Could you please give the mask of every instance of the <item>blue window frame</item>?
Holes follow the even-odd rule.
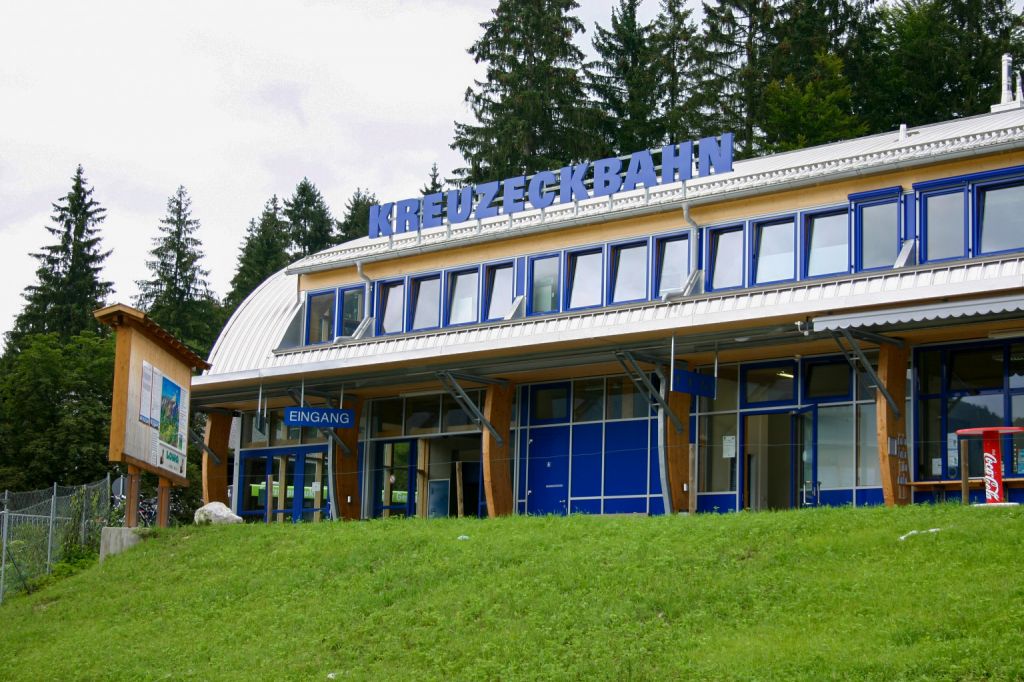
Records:
[[[528,315],[534,315],[560,312],[560,255],[547,255],[530,258],[528,268],[529,272],[528,281],[529,285],[528,294]]]
[[[311,293],[307,295],[305,334],[306,344],[313,345],[333,342],[335,335],[335,321],[337,310],[337,291],[333,290]]]
[[[485,266],[484,290],[483,299],[483,319],[487,321],[504,319],[509,312],[514,298],[515,286],[515,271],[513,262],[507,262]]]
[[[744,285],[744,229],[741,225],[732,227],[718,228],[708,230],[707,262],[708,266],[707,280],[707,287],[708,291],[737,288]]]
[[[405,292],[405,279],[381,283],[378,288],[377,321],[377,335],[395,334],[403,332]]]
[[[654,285],[652,289],[658,298],[671,291],[680,290],[686,283],[692,269],[691,256],[690,233],[655,239],[655,270]]]
[[[802,369],[802,403],[849,402],[853,400],[853,377],[852,370],[848,361],[841,357],[829,357],[808,359],[804,361]]]
[[[760,406],[760,407],[790,405],[796,403],[797,365],[795,361],[774,361],[770,362],[741,365],[741,407]]]
[[[564,309],[569,310],[574,310],[601,306],[604,302],[604,288],[603,284],[604,266],[604,256],[603,249],[597,248],[571,252],[567,254],[566,261],[567,265],[565,286],[566,298]]]
[[[850,269],[850,246],[849,209],[845,207],[841,209],[804,214],[802,222],[803,228],[803,261],[802,276],[808,278],[848,273]]]
[[[752,284],[757,285],[795,280],[796,272],[796,217],[790,216],[757,222],[753,223],[751,257]]]
[[[900,200],[902,192],[902,187],[893,187],[880,190],[850,195],[854,224],[855,246],[855,267],[857,271],[879,269],[892,267],[899,253],[902,242]]]
[[[479,268],[473,268],[454,271],[447,273],[446,313],[446,324],[451,325],[471,324],[478,322],[479,294]]]
[[[440,322],[441,280],[439,274],[412,278],[409,287],[409,296],[407,329],[411,331],[419,331],[439,328]]]
[[[612,245],[609,250],[608,305],[648,300],[648,240]]]
[[[338,324],[337,335],[341,337],[349,337],[353,335],[365,316],[365,286],[350,287],[339,290],[340,302],[340,314],[338,318]]]
[[[922,262],[926,262],[962,258],[968,256],[968,206],[966,186],[948,190],[925,193],[920,196],[920,213]]]
[[[1024,179],[975,185],[973,195],[976,254],[983,255],[999,253],[1024,249],[1024,229],[1021,229],[1021,217],[1024,213]]]

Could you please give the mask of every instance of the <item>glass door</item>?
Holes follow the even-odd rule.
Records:
[[[819,505],[821,484],[818,474],[817,419],[817,407],[813,406],[792,412],[792,431],[794,435],[793,450],[793,459],[795,463],[797,487],[795,507],[813,507]]]
[[[373,516],[381,518],[416,516],[417,462],[416,440],[404,440],[390,442],[375,442],[374,447],[374,469],[373,473],[374,491],[373,497],[374,505]]]
[[[313,449],[295,448],[269,449],[243,452],[239,486],[241,492],[239,514],[248,521],[272,521],[283,522],[316,521],[328,519],[330,515],[327,461],[327,451],[322,446]]]

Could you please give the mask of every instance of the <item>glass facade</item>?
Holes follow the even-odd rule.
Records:
[[[925,240],[927,260],[937,260],[951,258],[963,258],[966,252],[965,211],[965,195],[962,190],[954,193],[934,194],[923,197],[923,206],[927,235]]]
[[[647,298],[647,243],[615,247],[611,250],[612,266],[612,278],[611,303],[620,303],[641,300]]]
[[[978,218],[981,252],[990,253],[1024,248],[1024,232],[1021,228],[1020,221],[1024,211],[1024,184],[1019,183],[999,186],[985,187],[978,190]]]
[[[738,287],[743,285],[743,228],[736,228],[712,233],[711,240],[711,285],[713,289],[720,289]]]
[[[440,277],[431,277],[430,278],[414,279],[411,286],[411,301],[412,313],[411,330],[421,330],[435,328],[440,325]]]
[[[324,343],[333,341],[336,298],[336,294],[332,291],[327,293],[310,295],[308,301],[308,343],[313,344]]]
[[[898,254],[899,226],[899,202],[895,200],[883,203],[858,206],[860,269],[870,269],[893,266]]]
[[[690,249],[688,235],[679,237],[662,239],[657,242],[658,248],[658,261],[657,266],[658,278],[656,290],[659,298],[669,291],[675,291],[680,289],[685,285],[690,273]]]
[[[530,312],[535,314],[555,312],[559,311],[559,257],[547,257],[534,260],[531,264],[531,279]]]
[[[364,299],[365,293],[363,287],[355,289],[350,289],[342,291],[342,314],[340,335],[347,337],[353,335],[364,317],[364,312],[365,304]]]
[[[404,330],[404,300],[405,286],[404,282],[397,282],[383,285],[381,288],[379,309],[380,313],[380,332],[384,334],[398,333]]]
[[[602,304],[603,298],[602,278],[603,274],[603,254],[599,250],[590,252],[569,254],[568,260],[568,274],[569,308],[573,309],[597,306]]]
[[[449,324],[461,324],[477,322],[478,292],[478,285],[479,275],[477,270],[452,273],[449,279],[449,297],[448,301],[449,317]]]
[[[847,272],[849,268],[849,232],[847,211],[841,213],[814,215],[807,219],[806,228],[807,232],[806,243],[807,260],[806,271],[807,277],[812,277]]]
[[[784,221],[758,224],[755,225],[754,278],[755,284],[760,284],[793,279],[795,275],[795,223],[792,218]]]
[[[487,269],[487,308],[485,319],[489,320],[502,319],[508,314],[513,300],[514,284],[514,266],[510,265],[493,266]]]

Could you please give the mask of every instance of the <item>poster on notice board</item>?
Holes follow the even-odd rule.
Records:
[[[139,408],[139,421],[148,431],[148,460],[151,465],[183,477],[186,475],[187,453],[186,449],[189,407],[189,392],[166,376],[160,369],[145,360],[142,367],[141,393]]]

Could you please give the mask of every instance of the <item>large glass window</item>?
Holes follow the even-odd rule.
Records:
[[[899,240],[899,203],[896,199],[882,203],[859,205],[857,209],[859,264],[862,269],[890,267],[894,264],[898,254]]]
[[[543,385],[534,387],[531,394],[531,424],[568,421],[569,415],[569,384],[560,384]]]
[[[862,486],[881,486],[880,462],[878,451],[876,412],[876,403],[864,403],[856,406],[857,412],[857,485]]]
[[[434,277],[413,279],[410,290],[412,312],[411,329],[416,330],[430,329],[438,327],[440,322],[440,276],[432,276]]]
[[[659,240],[657,244],[657,294],[659,298],[669,291],[679,290],[685,285],[690,273],[690,250],[688,236],[683,236]]]
[[[950,366],[949,387],[950,391],[974,391],[990,389],[1001,389],[1003,385],[1003,347],[997,346],[978,349],[957,350],[950,353]]]
[[[570,254],[568,258],[568,279],[567,284],[569,291],[569,309],[575,309],[601,305],[603,299],[602,286],[603,264],[603,253],[599,251]]]
[[[611,252],[611,278],[612,282],[611,303],[620,303],[645,299],[647,295],[647,243],[612,247]]]
[[[743,282],[743,228],[735,228],[713,232],[711,238],[711,284],[713,289],[721,289],[742,286]]]
[[[344,290],[342,293],[342,313],[340,335],[348,337],[354,334],[364,316],[364,287]]]
[[[604,385],[604,378],[576,380],[573,384],[573,422],[597,421],[601,420],[603,411]]]
[[[308,300],[308,314],[307,318],[308,328],[308,344],[326,343],[334,340],[334,326],[336,293],[332,291],[324,293],[309,295]]]
[[[1024,248],[1024,229],[1021,229],[1021,216],[1024,216],[1024,183],[982,188],[978,192],[978,218],[981,254]]]
[[[404,282],[393,282],[381,286],[379,311],[380,319],[380,332],[384,334],[397,333],[403,331],[404,306],[404,297],[405,287]]]
[[[530,302],[530,313],[544,313],[557,312],[559,308],[559,259],[556,255],[532,260],[530,267]]]
[[[782,221],[755,224],[754,235],[754,284],[760,284],[793,279],[795,264],[795,224],[793,219]]]
[[[403,424],[404,420],[403,409],[403,399],[399,398],[379,400],[372,401],[371,437],[394,437],[403,435]]]
[[[925,225],[925,242],[924,247],[925,259],[930,261],[951,258],[964,257],[966,253],[966,221],[964,192],[962,190],[952,193],[925,195],[922,200]]]
[[[478,298],[478,285],[479,275],[477,270],[472,270],[453,273],[449,275],[448,316],[448,324],[462,324],[477,322]]]
[[[806,364],[806,381],[804,398],[808,401],[850,399],[852,394],[852,376],[850,366],[845,360],[827,362],[815,362]]]
[[[405,435],[413,435],[434,434],[439,432],[440,422],[441,395],[435,394],[424,396],[411,396],[405,399]]]
[[[701,441],[699,451],[699,492],[730,492],[736,490],[736,465],[738,448],[737,427],[737,415],[733,413],[701,417]]]
[[[743,372],[745,404],[764,403],[795,402],[794,383],[796,370],[793,363],[772,365],[745,367]]]
[[[716,390],[714,398],[700,397],[700,411],[705,412],[714,412],[737,409],[738,403],[739,370],[737,365],[719,365],[715,384]],[[713,376],[715,371],[713,367],[707,367],[699,370],[701,374]]]
[[[854,413],[851,404],[818,407],[818,478],[822,488],[849,488],[855,485],[854,458],[854,450],[851,446],[854,433]]]
[[[625,376],[609,377],[607,383],[607,394],[606,419],[627,419],[649,417],[651,412],[651,406],[647,400],[636,387],[632,380]]]
[[[503,319],[509,312],[513,299],[514,268],[510,263],[487,268],[486,282],[487,290],[486,299],[487,303],[486,320]]]
[[[810,277],[849,272],[849,242],[848,213],[844,211],[840,213],[812,215],[806,221],[806,274]]]

